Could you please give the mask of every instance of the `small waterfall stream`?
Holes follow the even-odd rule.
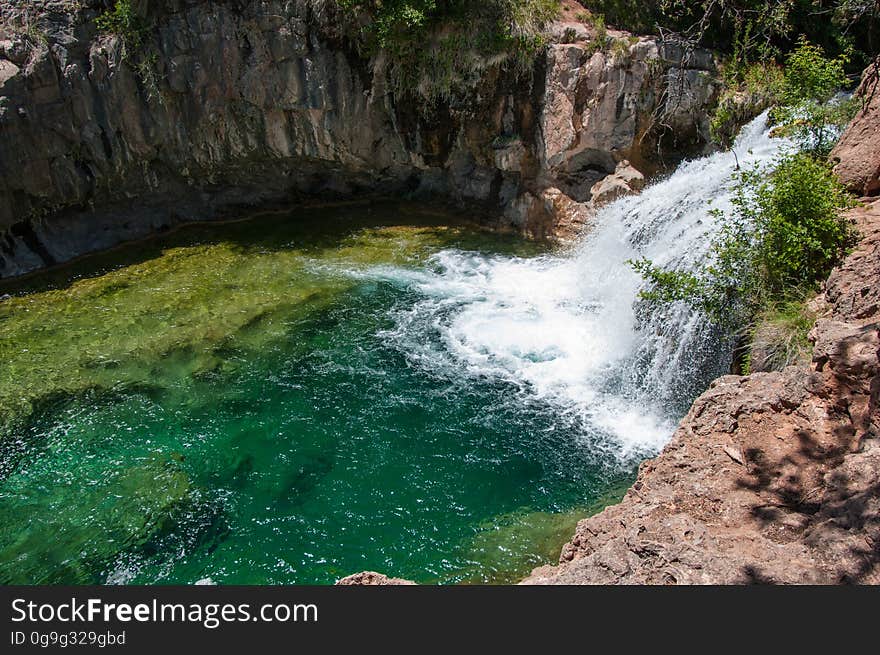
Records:
[[[396,313],[395,328],[385,333],[415,366],[425,368],[454,382],[475,377],[514,384],[521,402],[550,403],[559,420],[578,422],[590,449],[610,451],[621,464],[656,452],[664,445],[687,406],[710,380],[728,369],[730,346],[696,313],[681,305],[650,313],[637,300],[642,281],[626,262],[645,256],[659,265],[690,269],[700,264],[718,227],[710,209],[730,209],[730,181],[737,164],[746,167],[773,159],[785,142],[770,138],[766,113],[745,126],[734,147],[736,154],[722,152],[683,163],[673,174],[637,195],[620,199],[601,210],[594,227],[570,253],[532,258],[517,258],[447,249],[435,255],[428,270],[385,269],[380,274],[416,289],[422,298]]]

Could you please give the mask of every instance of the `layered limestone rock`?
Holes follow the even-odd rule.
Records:
[[[563,548],[559,565],[536,569],[525,584],[599,584],[880,583],[880,285],[880,201],[853,213],[863,235],[860,246],[831,275],[824,288],[822,314],[811,335],[814,346],[811,368],[790,367],[780,372],[722,377],[695,402],[663,453],[641,466],[637,480],[622,502],[580,522],[572,540]]]
[[[830,158],[835,164],[835,171],[841,180],[852,192],[864,196],[876,195],[880,190],[880,58],[875,63],[867,68],[863,74],[862,81],[855,95],[862,103],[857,114],[831,153]]]
[[[489,62],[476,86],[447,102],[427,102],[413,93],[401,98],[387,87],[382,54],[368,60],[355,51],[345,36],[344,21],[332,0],[191,0],[133,1],[148,26],[142,43],[97,30],[95,19],[114,5],[113,0],[11,0],[0,7],[0,277],[13,276],[186,222],[240,214],[244,207],[316,197],[379,193],[427,194],[444,198],[483,216],[488,224],[538,236],[572,236],[590,217],[590,189],[625,159],[647,174],[663,165],[656,153],[671,155],[703,149],[707,142],[706,108],[714,100],[711,57],[698,57],[686,66],[656,39],[617,35],[600,48],[591,29],[563,30],[568,43],[554,43],[537,53],[531,72]]]

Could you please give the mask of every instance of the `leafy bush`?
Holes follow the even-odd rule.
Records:
[[[544,42],[541,32],[543,25],[557,15],[560,6],[556,0],[397,0],[337,0],[343,8],[351,10],[358,28],[353,37],[359,48],[369,56],[383,51],[389,63],[388,74],[393,87],[400,94],[419,95],[430,100],[448,96],[473,84],[488,61],[508,60],[522,66],[530,63],[531,56]]]
[[[610,25],[640,33],[663,31],[694,45],[713,48],[746,65],[777,56],[795,46],[797,37],[803,34],[829,52],[844,52],[854,44],[872,46],[880,35],[880,5],[873,0],[582,0],[582,4],[595,13],[604,13]],[[852,72],[860,71],[871,58],[870,46],[865,52],[853,51]]]
[[[121,57],[132,69],[141,83],[148,97],[164,102],[163,97],[159,89],[159,56],[153,47],[148,47],[146,43],[149,30],[148,24],[137,12],[132,4],[132,0],[117,0],[113,9],[96,18],[96,25],[100,31],[118,36],[122,41]]]
[[[423,32],[430,22],[432,17],[437,12],[437,0],[389,0],[377,3],[370,0],[340,0],[340,5],[346,9],[359,9],[368,12],[372,20],[369,29],[369,36],[375,43],[369,44],[384,48],[394,48],[398,41],[406,40]]]
[[[843,55],[833,58],[827,58],[822,48],[812,44],[802,37],[797,48],[787,56],[785,71],[785,100],[789,105],[806,100],[826,102],[832,98],[842,86],[846,85],[848,80],[845,71],[847,57]]]
[[[95,22],[100,31],[117,35],[123,42],[124,56],[129,56],[140,49],[146,36],[147,27],[143,19],[138,14],[132,4],[132,0],[117,0],[113,9],[97,17]]]
[[[810,285],[827,276],[831,269],[842,257],[853,241],[853,227],[839,215],[842,210],[852,205],[852,200],[827,163],[802,153],[783,158],[770,180],[757,182],[754,205],[747,209],[754,214],[759,240],[764,285],[777,297],[784,295],[786,289]]]
[[[856,108],[855,101],[836,97],[839,90],[848,86],[849,80],[844,70],[848,57],[844,55],[828,59],[821,48],[801,39],[797,48],[787,56],[782,104],[774,112],[774,118],[782,124],[780,133],[790,136],[798,141],[802,149],[811,151],[818,156],[826,156],[833,146],[836,136],[852,117]]]
[[[845,254],[854,241],[854,228],[840,213],[853,202],[827,164],[805,153],[796,153],[784,157],[771,175],[757,168],[739,173],[736,178],[732,212],[726,216],[716,211],[716,218],[722,221],[722,228],[712,245],[706,266],[696,273],[662,269],[645,259],[631,263],[649,284],[641,297],[650,301],[669,302],[684,301],[706,313],[713,322],[732,330],[746,326],[771,303],[785,301],[816,285]]]
[[[778,103],[782,97],[784,82],[783,69],[771,60],[756,63],[741,67],[732,62],[723,68],[723,79],[724,89],[718,101],[710,123],[710,133],[713,140],[721,146],[730,147],[740,127],[764,110]]]
[[[761,278],[759,235],[752,227],[753,213],[752,208],[753,196],[751,187],[754,177],[743,175],[738,178],[736,193],[733,200],[735,211],[727,216],[715,211],[716,218],[723,221],[719,235],[712,244],[706,264],[697,272],[666,269],[656,266],[648,259],[630,262],[633,267],[647,281],[647,287],[639,294],[642,299],[652,303],[666,304],[676,302],[684,302],[705,314],[713,323],[731,332],[744,327],[761,304],[765,296]]]

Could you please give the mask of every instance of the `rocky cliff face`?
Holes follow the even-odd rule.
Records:
[[[112,0],[12,0],[0,8],[0,278],[16,275],[186,222],[243,212],[241,208],[313,197],[384,193],[412,193],[438,196],[483,213],[487,222],[536,236],[571,236],[590,218],[591,188],[626,160],[646,174],[657,170],[664,155],[706,147],[706,109],[714,99],[710,56],[683,58],[654,39],[612,33],[613,47],[597,48],[591,30],[577,22],[552,25],[552,43],[537,55],[532,71],[516,72],[499,63],[488,64],[478,84],[463,97],[432,105],[414,97],[396,97],[386,86],[381,56],[368,60],[355,52],[344,36],[335,3],[329,0],[134,0],[150,27],[140,47],[96,28],[95,19],[114,5]]]
[[[835,171],[843,183],[854,193],[866,196],[872,196],[880,192],[880,117],[880,58],[865,71],[855,95],[861,102],[861,106],[857,114],[830,155],[830,159],[835,163]]]
[[[880,285],[880,201],[852,212],[864,237],[861,244],[829,278],[822,297],[821,317],[810,336],[815,346],[811,368],[790,367],[781,372],[721,377],[696,401],[669,444],[657,458],[642,464],[637,480],[622,502],[580,522],[572,540],[563,548],[559,565],[536,569],[525,584],[599,584],[880,583]]]

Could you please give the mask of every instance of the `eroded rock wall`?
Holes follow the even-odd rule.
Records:
[[[843,183],[854,193],[865,196],[872,196],[880,193],[880,58],[873,65],[868,67],[864,72],[861,83],[855,94],[856,99],[860,102],[859,110],[829,157],[835,164],[834,170]]]
[[[706,147],[706,107],[712,102],[711,57],[684,66],[654,39],[620,35],[614,50],[596,48],[587,27],[560,31],[571,43],[554,43],[538,54],[532,71],[511,71],[502,63],[488,64],[478,85],[460,97],[430,104],[415,97],[397,97],[386,87],[382,56],[365,60],[347,41],[333,0],[135,0],[150,27],[140,47],[98,30],[94,20],[113,5],[112,0],[11,0],[0,9],[0,278],[16,275],[189,221],[204,220],[267,203],[285,203],[305,197],[398,193],[435,195],[481,213],[487,222],[536,236],[573,236],[590,217],[590,188],[626,159],[648,174],[662,164],[662,155]]]

